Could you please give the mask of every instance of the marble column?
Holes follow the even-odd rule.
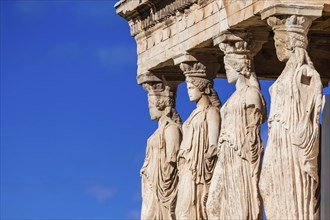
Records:
[[[287,64],[281,74],[270,88],[271,102],[271,107],[268,121],[269,131],[269,135],[263,163],[260,181],[260,187],[265,209],[266,215],[268,219],[319,219],[319,171],[318,164],[320,127],[319,124],[319,118],[322,101],[322,85],[319,73],[315,69],[306,49],[308,43],[307,34],[310,26],[315,17],[311,16],[306,16],[299,12],[301,7],[294,11],[290,11],[286,14],[271,16],[267,18],[267,22],[272,28],[274,32],[274,37],[277,56],[279,60]],[[307,13],[312,13],[311,8]],[[299,15],[292,14],[297,12]]]
[[[180,66],[186,78],[187,88],[190,101],[196,102],[196,109],[190,115],[183,125],[183,138],[178,156],[179,181],[178,188],[178,194],[176,212],[177,219],[207,219],[206,209],[205,205],[208,197],[208,191],[217,159],[217,153],[218,149],[217,144],[220,128],[220,102],[217,93],[214,89],[213,84],[213,78],[218,70],[219,64],[212,62],[211,57],[202,61],[190,55],[185,54],[181,57],[176,57],[175,62],[180,62]]]
[[[261,159],[263,152],[263,145],[260,136],[260,127],[262,123],[266,121],[266,108],[264,99],[261,93],[259,83],[254,70],[253,56],[260,50],[267,37],[267,33],[262,40],[253,37],[252,33],[242,30],[233,30],[224,32],[213,40],[215,44],[219,44],[220,48],[225,54],[224,61],[227,78],[229,83],[235,83],[236,90],[222,107],[221,112],[222,124],[218,144],[220,148],[218,156],[218,160],[211,183],[207,205],[207,212],[209,219],[258,219],[262,218],[262,214],[260,196],[258,184],[261,166]]]
[[[177,165],[177,156],[182,138],[181,127],[181,119],[175,108],[176,90],[177,83],[166,82],[165,80],[162,81],[146,81],[141,84],[148,93],[148,100],[150,116],[152,120],[158,120],[158,128],[150,137],[147,142],[146,157],[141,171],[142,183],[142,202],[141,219],[176,219],[175,214],[175,210],[177,195],[178,174]]]

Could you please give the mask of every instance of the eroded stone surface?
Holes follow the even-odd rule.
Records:
[[[177,219],[207,219],[206,209],[205,205],[207,200],[209,187],[217,159],[217,140],[219,135],[220,123],[220,112],[219,114],[220,102],[216,92],[213,87],[213,80],[207,77],[203,65],[196,63],[196,65],[183,66],[183,70],[186,76],[187,88],[190,101],[196,102],[197,107],[183,124],[183,139],[178,156],[179,179],[178,190],[178,195],[176,211]],[[201,68],[187,68],[193,66]]]
[[[228,82],[236,84],[236,90],[223,106],[221,110],[221,117],[222,119],[221,130],[218,144],[220,149],[218,156],[218,160],[211,183],[207,205],[207,211],[209,219],[258,219],[262,218],[262,214],[260,197],[258,186],[261,159],[263,151],[263,147],[260,135],[260,126],[266,119],[266,107],[253,66],[253,57],[261,47],[262,43],[257,43],[243,32],[243,38],[231,33],[224,33],[219,47],[225,52],[225,66]]]
[[[269,17],[268,22],[275,32],[275,43],[277,55],[280,61],[286,62],[286,66],[280,76],[270,88],[271,102],[271,108],[268,121],[269,129],[269,136],[261,173],[260,187],[267,218],[272,219],[319,219],[319,201],[318,186],[319,182],[318,169],[319,137],[319,116],[322,103],[322,85],[319,74],[315,69],[306,50],[307,44],[307,33],[312,20],[310,17],[291,15],[276,17]]]
[[[206,52],[210,49],[214,50],[215,48],[212,44],[212,39],[223,31],[231,29],[243,28],[252,31],[256,29],[262,29],[262,32],[271,32],[264,18],[276,14],[301,14],[313,16],[322,16],[320,20],[314,22],[311,27],[310,36],[312,40],[310,44],[312,59],[315,55],[319,57],[313,60],[323,79],[328,81],[330,78],[330,59],[326,51],[330,51],[330,44],[327,40],[330,36],[330,4],[328,0],[314,0],[312,4],[309,0],[280,0],[276,1],[260,0],[176,0],[165,0],[161,1],[153,0],[134,1],[122,0],[116,6],[117,12],[127,20],[130,26],[132,34],[137,42],[138,64],[138,75],[144,74],[150,71],[171,68],[173,65],[172,58],[185,51],[189,51],[197,49]],[[258,66],[259,77],[263,79],[276,79],[281,72],[278,68],[268,68],[269,65],[263,65],[263,63],[270,63],[278,66],[276,57],[271,55],[274,49],[273,45],[271,48],[266,47],[261,49],[260,54],[255,57],[255,62]],[[217,75],[224,77],[224,72],[221,72]],[[223,54],[220,50],[216,53]],[[269,41],[273,41],[270,37]]]
[[[176,219],[175,214],[175,210],[177,195],[177,186],[178,182],[177,167],[177,155],[182,138],[181,129],[181,120],[175,108],[175,89],[171,88],[161,82],[143,83],[144,88],[148,91],[148,99],[150,115],[152,120],[157,120],[159,123],[157,130],[150,136],[147,143],[146,156],[141,172],[142,182],[142,202],[141,219],[149,220],[152,219]]]

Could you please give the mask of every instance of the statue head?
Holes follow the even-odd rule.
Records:
[[[231,32],[225,31],[222,35],[222,40],[219,45],[220,49],[224,52],[225,56],[224,57],[224,61],[227,79],[229,83],[236,83],[239,78],[243,78],[250,79],[254,71],[253,60],[253,56],[262,48],[263,41],[259,40],[254,41],[251,32],[243,32],[239,31],[237,32],[233,31]]]
[[[188,76],[186,79],[188,94],[191,102],[192,101],[196,102],[204,95],[209,95],[210,93],[210,88],[213,86],[211,80],[205,78],[199,77],[194,77]]]
[[[276,31],[275,32],[274,37],[276,52],[278,58],[281,62],[285,62],[288,61],[291,56],[294,52],[295,48],[301,48],[306,49],[307,45],[307,40],[305,36],[296,33],[288,32],[282,30],[278,30]]]
[[[273,29],[274,33],[274,37],[276,52],[278,59],[282,62],[288,61],[291,56],[294,52],[296,48],[306,49],[308,43],[307,34],[309,27],[311,24],[311,20],[302,16],[292,15],[290,16],[284,16],[280,18],[276,17],[271,17],[268,19],[268,23]]]
[[[197,102],[203,97],[201,96],[207,96],[212,104],[213,106],[220,107],[220,102],[216,91],[214,90],[213,85],[213,80],[208,79],[203,77],[189,76],[189,74],[186,78],[187,88],[190,101]]]
[[[149,113],[152,120],[159,120],[163,114],[164,108],[163,110],[163,106],[160,103],[162,98],[159,96],[152,95],[148,95],[148,101]]]
[[[224,58],[224,62],[225,66],[227,79],[229,83],[236,83],[239,77],[242,76],[249,78],[251,75],[251,60],[247,55],[241,54],[227,54]]]
[[[161,82],[154,82],[152,83],[144,83],[143,86],[146,91],[148,91],[148,103],[150,116],[152,120],[159,120],[162,116],[166,116],[179,123],[181,120],[175,108],[175,101],[176,91],[172,91],[174,90],[169,86],[165,85]]]

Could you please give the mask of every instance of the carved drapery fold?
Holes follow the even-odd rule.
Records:
[[[278,16],[268,18],[268,24],[273,28],[276,51],[279,60],[286,63],[284,70],[275,82],[270,88],[271,100],[271,108],[268,122],[269,128],[269,136],[261,174],[260,187],[267,218],[272,219],[319,219],[319,202],[318,187],[319,183],[318,170],[319,136],[319,117],[322,100],[322,85],[319,74],[315,69],[306,49],[308,43],[307,36],[308,30],[314,17],[295,15],[276,15]]]
[[[197,107],[183,124],[183,138],[178,156],[179,179],[178,190],[178,195],[176,213],[178,219],[207,219],[206,208],[205,206],[208,195],[208,191],[211,180],[217,159],[217,142],[220,126],[220,115],[219,111],[220,103],[216,92],[213,87],[213,81],[212,77],[217,71],[217,67],[210,63],[202,62],[192,59],[187,59],[179,65],[186,77],[187,87],[190,100],[197,103]]]
[[[176,219],[175,214],[175,210],[177,194],[178,175],[177,166],[177,155],[182,138],[181,129],[181,120],[175,108],[176,89],[176,85],[172,83],[172,85],[167,82],[146,82],[142,84],[146,91],[148,91],[148,99],[150,115],[152,120],[157,120],[159,124],[158,129],[148,138],[145,160],[141,170],[142,184],[142,201],[141,219]]]
[[[207,214],[210,219],[257,219],[262,218],[261,203],[258,187],[258,183],[260,172],[260,165],[263,148],[260,136],[260,126],[266,119],[266,109],[264,99],[261,93],[258,81],[254,72],[253,61],[253,57],[261,48],[265,40],[255,40],[250,32],[242,30],[234,30],[225,32],[213,40],[225,54],[224,60],[227,77],[229,83],[236,83],[236,90],[223,106],[221,110],[221,130],[218,144],[220,148],[218,160],[211,183],[207,205]]]

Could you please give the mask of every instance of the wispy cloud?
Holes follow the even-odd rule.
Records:
[[[87,195],[88,195],[94,198],[97,202],[101,203],[105,202],[110,199],[114,197],[116,193],[116,190],[113,188],[108,186],[100,185],[93,185],[89,187],[86,190]]]

